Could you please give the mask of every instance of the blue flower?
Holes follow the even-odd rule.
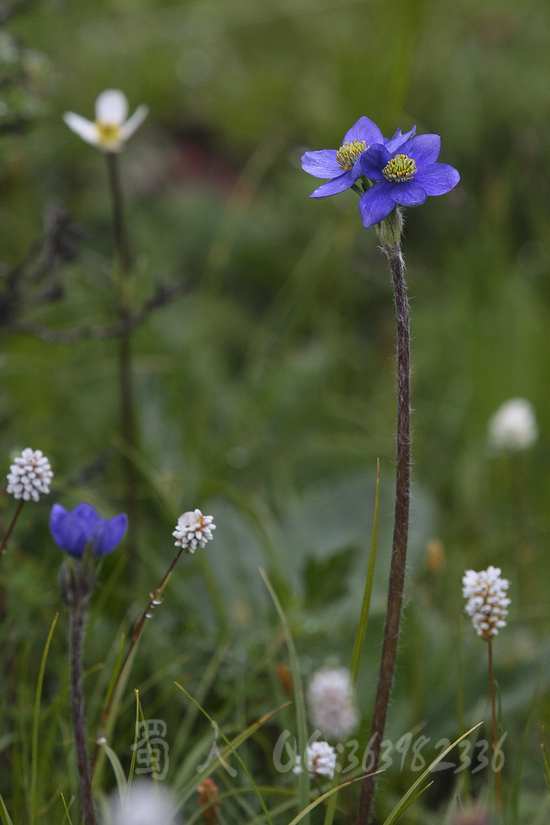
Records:
[[[52,535],[59,548],[75,558],[81,558],[87,545],[91,542],[93,556],[100,557],[109,553],[117,546],[122,539],[127,529],[127,515],[122,513],[109,520],[101,518],[92,505],[85,503],[80,503],[70,512],[57,503],[51,510],[49,527]]]
[[[323,150],[306,152],[302,158],[302,169],[315,177],[329,179],[327,183],[323,184],[310,195],[317,198],[333,195],[344,191],[354,185],[359,177],[364,174],[361,169],[360,160],[363,154],[371,145],[376,144],[386,145],[392,154],[415,133],[416,126],[403,136],[399,128],[391,139],[384,138],[378,126],[368,118],[363,116],[354,124],[344,137],[342,146],[337,150]]]
[[[397,204],[405,206],[414,206],[422,204],[428,196],[435,196],[445,194],[456,186],[460,179],[458,171],[448,164],[436,163],[440,150],[440,136],[433,134],[412,137],[396,149],[381,144],[373,145],[359,158],[360,174],[377,182],[360,197],[359,206],[363,224],[367,228],[379,223],[388,216]]]

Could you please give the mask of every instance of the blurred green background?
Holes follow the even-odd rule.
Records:
[[[25,742],[40,655],[55,611],[62,608],[56,582],[59,553],[46,530],[50,504],[89,500],[108,516],[122,507],[116,345],[112,340],[52,344],[10,329],[13,273],[25,271],[55,207],[75,220],[68,259],[55,275],[57,301],[45,301],[40,282],[26,278],[16,317],[59,330],[115,319],[111,277],[113,248],[105,159],[66,128],[61,115],[69,109],[91,118],[97,93],[112,86],[124,90],[132,108],[146,102],[151,114],[120,157],[134,265],[132,302],[135,308],[152,296],[159,281],[184,287],[184,294],[149,316],[133,336],[135,392],[139,430],[139,547],[106,558],[87,636],[87,663],[109,663],[89,677],[91,731],[123,632],[129,631],[173,556],[171,533],[179,513],[197,506],[216,517],[216,540],[199,556],[179,562],[164,602],[142,638],[114,742],[122,760],[131,758],[134,687],[141,685],[145,714],[169,721],[175,778],[190,742],[209,741],[209,726],[192,720],[181,730],[182,697],[172,684],[176,677],[194,692],[224,633],[229,639],[220,675],[209,686],[210,710],[235,732],[282,700],[273,667],[286,655],[257,567],[266,567],[291,620],[306,677],[320,665],[349,662],[370,543],[377,457],[381,467],[381,515],[378,572],[359,695],[366,741],[375,686],[391,533],[395,436],[394,319],[390,278],[374,232],[362,229],[354,192],[319,201],[307,198],[318,182],[300,170],[300,156],[307,149],[337,148],[350,125],[366,114],[389,136],[399,126],[442,135],[441,159],[461,171],[461,183],[451,194],[406,211],[404,250],[411,301],[413,377],[413,500],[408,597],[388,736],[395,740],[419,723],[434,742],[488,716],[485,649],[469,626],[460,627],[462,571],[497,564],[512,583],[509,625],[494,644],[504,727],[510,734],[506,760],[511,822],[532,822],[545,793],[540,746],[542,725],[548,724],[549,461],[550,283],[549,199],[550,191],[550,6],[537,1],[311,0],[45,2],[18,8],[5,1],[0,8],[0,253],[2,284],[0,439],[6,474],[11,457],[25,446],[42,449],[52,461],[57,489],[39,505],[25,506],[2,567],[2,645],[8,676],[1,689],[0,774],[5,801],[25,810]],[[44,801],[67,779],[68,731],[65,614],[62,609],[48,668],[44,737],[54,755],[38,786]],[[521,395],[534,404],[541,433],[536,447],[516,459],[492,455],[487,445],[487,421],[502,401]],[[443,773],[407,821],[430,823],[450,797],[454,778]],[[382,814],[413,781],[396,769],[380,790]],[[269,774],[269,735],[250,753]],[[434,538],[442,543],[443,567],[430,567],[427,548]],[[59,821],[59,800],[41,821]],[[16,506],[6,501],[3,528]],[[455,653],[463,637],[463,664]]]

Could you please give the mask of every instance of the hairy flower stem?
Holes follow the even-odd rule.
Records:
[[[498,731],[494,677],[492,646],[492,639],[488,639],[488,653],[489,673],[490,691],[492,711],[493,739],[492,746],[496,761],[499,740]],[[503,812],[502,781],[501,774],[500,760],[498,760],[499,764],[494,768],[495,772],[496,796],[498,809],[501,816]]]
[[[82,644],[86,614],[86,605],[79,600],[70,608],[70,655],[71,687],[70,696],[77,769],[79,778],[82,812],[85,825],[96,825],[96,821],[93,802],[90,770],[86,742],[83,690],[82,685]]]
[[[125,489],[125,506],[128,516],[128,545],[131,552],[136,547],[137,484],[134,464],[131,455],[137,448],[137,442],[132,384],[131,329],[125,329],[119,335],[119,379],[121,435],[127,452],[123,457]],[[112,206],[113,233],[118,262],[116,287],[117,293],[116,299],[118,316],[121,323],[125,323],[130,315],[129,279],[131,266],[131,260],[124,216],[123,201],[119,170],[118,155],[112,152],[106,152]]]
[[[379,676],[366,762],[369,774],[363,781],[358,816],[358,825],[369,825],[376,780],[374,773],[378,767],[392,685],[399,633],[405,577],[410,495],[410,345],[409,308],[400,243],[402,219],[397,209],[380,224],[379,236],[390,265],[393,282],[397,324],[398,411],[397,420],[397,457],[395,515],[387,610]]]

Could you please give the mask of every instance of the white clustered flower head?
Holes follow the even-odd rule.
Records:
[[[95,104],[95,120],[91,121],[73,112],[64,112],[63,119],[68,127],[85,141],[105,152],[119,152],[126,142],[142,123],[148,114],[148,107],[143,104],[138,107],[132,116],[128,118],[128,100],[122,91],[115,89],[109,89],[102,92],[98,97]]]
[[[339,740],[344,738],[357,727],[359,720],[359,713],[355,703],[355,699],[349,671],[345,668],[321,670],[314,674],[307,691],[307,700],[310,718],[314,726],[320,729],[326,736]]]
[[[193,554],[197,546],[204,547],[208,541],[213,539],[212,531],[217,528],[213,523],[213,516],[204,516],[199,509],[183,513],[179,518],[176,527],[172,534],[177,539],[174,545],[179,546],[185,549],[187,553]]]
[[[107,809],[107,825],[178,825],[179,821],[175,815],[175,806],[172,796],[168,790],[155,783],[142,780],[132,784],[125,798],[121,799],[118,793],[114,796]]]
[[[332,779],[336,768],[336,752],[334,748],[325,741],[317,741],[307,746],[307,765],[310,778],[325,777]],[[292,772],[299,775],[302,771],[301,756],[296,755],[296,764]]]
[[[10,468],[10,472],[7,476],[8,483],[7,494],[13,494],[15,499],[32,500],[38,502],[41,494],[49,494],[50,490],[49,486],[53,478],[53,474],[49,460],[44,456],[41,450],[34,451],[30,448],[25,448],[20,456],[16,457]]]
[[[490,419],[489,426],[489,437],[491,445],[498,450],[520,451],[531,447],[536,441],[538,437],[538,430],[534,408],[528,400],[521,398],[514,398],[503,404]]]
[[[487,641],[498,634],[499,630],[507,625],[505,619],[508,613],[507,608],[511,600],[505,595],[510,583],[509,580],[501,578],[501,569],[491,565],[483,571],[466,570],[462,580],[464,598],[468,599],[465,611],[472,618],[472,622],[478,635]]]

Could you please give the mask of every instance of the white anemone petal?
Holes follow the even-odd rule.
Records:
[[[128,114],[128,102],[126,97],[122,91],[115,89],[109,89],[102,92],[98,97],[95,104],[95,110],[96,120],[103,124],[116,125],[121,125],[125,120]]]
[[[73,112],[66,112],[63,116],[64,121],[68,127],[85,141],[95,146],[99,146],[101,142],[101,137],[95,123]]]

